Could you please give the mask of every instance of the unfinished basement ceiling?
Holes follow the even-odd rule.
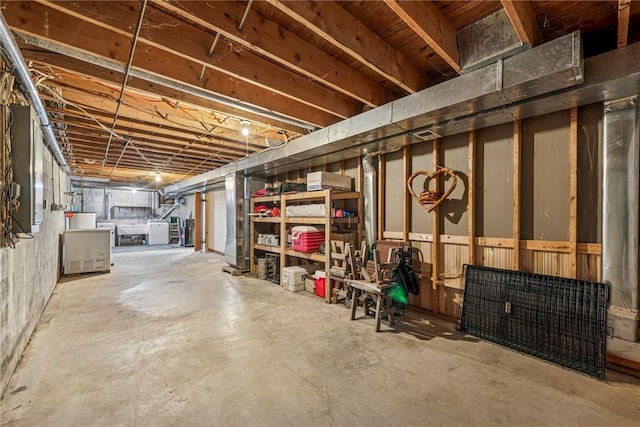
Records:
[[[504,8],[513,22],[523,22],[519,36],[524,43],[539,44],[580,29],[587,57],[640,40],[640,2],[618,1],[542,1],[526,2],[498,1],[470,2],[324,1],[312,2],[250,1],[39,1],[2,1],[2,13],[15,34],[54,126],[56,137],[73,174],[86,180],[115,185],[155,188],[154,174],[161,174],[164,186],[216,168],[276,144],[297,137],[458,76],[461,71],[456,35],[461,28]],[[243,126],[249,129],[248,137],[241,133]]]

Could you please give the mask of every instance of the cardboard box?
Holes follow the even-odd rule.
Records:
[[[324,189],[333,189],[351,191],[351,183],[352,177],[328,172],[320,171],[318,172],[311,172],[307,174],[307,191],[314,191]]]

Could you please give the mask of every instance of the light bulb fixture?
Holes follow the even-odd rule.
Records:
[[[158,173],[156,173],[155,177],[155,181],[158,182],[160,182],[162,179],[161,175]]]
[[[241,134],[244,136],[249,136],[250,132],[248,125],[249,125],[249,122],[245,120],[243,120],[240,122],[242,127],[241,130]]]
[[[137,190],[137,188],[133,187],[135,188],[131,188],[131,192],[134,194],[136,194]]]

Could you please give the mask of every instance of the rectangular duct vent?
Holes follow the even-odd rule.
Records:
[[[425,141],[428,141],[436,139],[441,138],[441,135],[429,129],[420,132],[414,133],[415,136]]]
[[[604,283],[597,283],[537,274],[475,266],[464,265],[465,284],[463,306],[459,322],[460,329],[470,334],[602,379],[605,373],[607,308],[609,301],[609,286]]]

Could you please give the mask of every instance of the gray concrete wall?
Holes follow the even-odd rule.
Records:
[[[47,208],[44,213],[44,221],[40,224],[39,231],[33,235],[33,239],[21,239],[14,248],[0,248],[0,395],[4,394],[5,389],[47,303],[57,281],[59,269],[59,236],[64,229],[64,211],[50,211],[51,203],[65,202],[64,192],[68,190],[66,186],[66,176],[52,160],[51,154],[46,150],[42,150],[44,163],[44,197],[47,202]]]

